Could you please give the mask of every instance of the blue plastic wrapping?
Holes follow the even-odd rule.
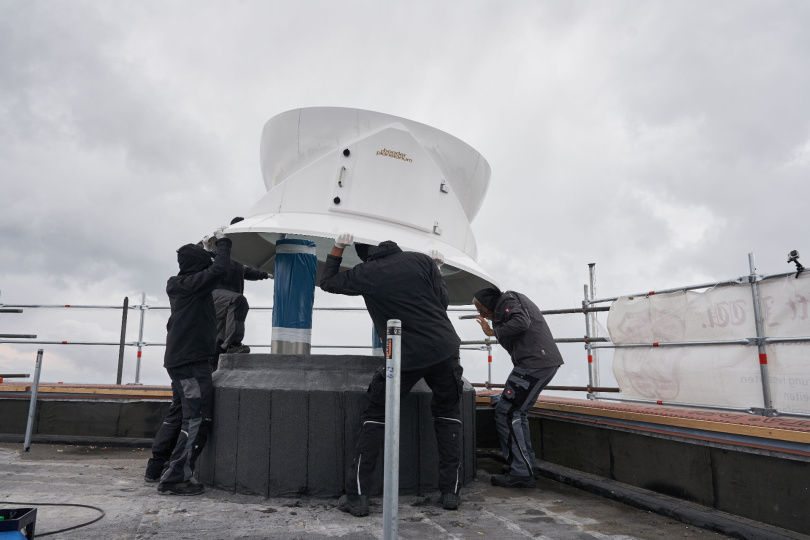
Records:
[[[274,281],[274,305],[272,321],[273,328],[306,329],[311,331],[317,261],[315,251],[315,243],[307,240],[293,239],[283,239],[276,242],[276,250]],[[303,251],[296,253],[284,253],[288,250]],[[283,246],[289,246],[286,250]]]

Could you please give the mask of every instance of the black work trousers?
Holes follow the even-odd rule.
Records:
[[[514,367],[508,378],[500,398],[495,407],[495,421],[504,457],[510,467],[510,475],[524,477],[533,475],[532,469],[537,466],[531,443],[527,414],[527,410],[535,404],[542,389],[548,385],[560,367],[552,366],[536,370]]]
[[[442,493],[458,493],[460,483],[462,425],[459,405],[462,391],[462,368],[457,357],[419,370],[401,372],[400,387],[400,399],[406,396],[417,382],[423,378],[432,391],[431,411],[434,418],[434,430],[437,441],[439,460],[439,487]],[[372,479],[380,451],[384,443],[385,421],[385,366],[375,372],[368,389],[369,403],[362,415],[354,460],[346,472],[346,492],[356,494],[370,494]]]
[[[173,368],[166,368],[172,382],[173,397],[169,411],[153,442],[152,456],[147,466],[147,476],[155,476],[160,473],[160,482],[176,483],[186,481],[192,477],[196,460],[204,447],[211,429],[213,413],[213,387],[210,366],[206,360]]]

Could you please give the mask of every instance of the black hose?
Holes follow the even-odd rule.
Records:
[[[37,532],[36,537],[46,536],[73,530],[90,525],[100,520],[105,516],[105,512],[101,509],[97,507],[89,505],[65,503],[54,503],[30,502],[0,501],[0,505],[18,505],[26,507],[45,506],[62,506],[86,508],[98,511],[101,515],[90,521],[74,526],[58,530],[43,533]]]

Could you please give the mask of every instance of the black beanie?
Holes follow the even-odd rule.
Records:
[[[498,301],[502,293],[498,288],[485,288],[474,293],[474,298],[489,311],[494,311]]]

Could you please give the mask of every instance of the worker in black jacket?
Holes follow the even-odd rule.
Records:
[[[531,444],[527,414],[527,410],[534,405],[542,389],[552,380],[563,360],[548,326],[538,307],[524,295],[513,291],[502,292],[494,287],[475,292],[473,302],[479,313],[478,320],[486,336],[495,336],[510,355],[514,367],[508,377],[500,399],[495,406],[495,421],[503,453],[507,461],[503,475],[494,475],[491,480],[494,486],[535,488],[535,479],[539,474]],[[493,323],[492,329],[485,319],[490,319]]]
[[[462,386],[462,368],[459,362],[460,341],[447,315],[448,293],[438,265],[443,261],[439,252],[432,252],[431,256],[413,252],[404,252],[391,240],[374,247],[358,244],[358,255],[364,262],[347,271],[339,272],[344,248],[354,243],[352,234],[342,234],[337,238],[335,246],[327,257],[320,284],[323,291],[353,296],[362,295],[378,336],[385,336],[387,320],[398,319],[402,322],[401,367],[401,397],[405,396],[422,377],[434,393],[431,405],[439,456],[439,483],[443,507],[449,510],[457,510],[460,479],[462,426],[459,405]],[[384,365],[375,372],[368,390],[369,404],[363,413],[354,459],[346,474],[346,494],[340,498],[338,508],[359,517],[368,515],[368,496],[378,455],[384,441],[385,399]]]
[[[213,389],[210,362],[215,353],[216,317],[211,291],[224,277],[230,262],[231,241],[219,229],[216,233],[216,255],[213,260],[211,254],[199,245],[187,244],[178,250],[179,273],[168,280],[166,291],[170,302],[171,314],[168,322],[164,365],[172,381],[173,399],[169,414],[156,435],[153,445],[153,457],[149,460],[145,480],[154,481],[157,474],[160,482],[157,489],[160,494],[197,495],[204,491],[204,486],[191,480],[195,462],[206,442],[213,414]],[[165,458],[172,440],[177,440],[167,462]]]
[[[216,287],[212,293],[217,319],[217,352],[211,364],[212,371],[216,371],[218,364],[218,356],[222,353],[250,353],[250,348],[242,343],[245,332],[245,322],[249,309],[249,305],[244,295],[244,280],[255,281],[268,279],[271,274],[245,266],[235,261],[231,260],[225,277]],[[206,237],[202,242],[207,249],[212,249],[211,237]],[[234,217],[230,224],[234,224],[244,220],[242,217]]]

